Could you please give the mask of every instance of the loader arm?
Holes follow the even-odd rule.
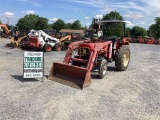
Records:
[[[61,38],[60,41],[61,42],[62,42],[66,40],[71,40],[71,35],[67,35],[67,36]]]
[[[95,45],[94,49],[91,53],[90,56],[87,66],[89,72],[92,70],[94,63],[97,53],[97,50],[95,48],[96,47]]]
[[[10,32],[10,31],[6,25],[7,24],[0,24],[0,26],[4,28],[7,34],[11,33]]]

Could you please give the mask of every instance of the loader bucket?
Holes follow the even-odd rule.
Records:
[[[76,66],[69,65],[58,63],[53,63],[53,65],[51,69],[50,73],[48,77],[49,80],[52,80],[66,85],[80,89],[82,89],[90,85],[91,81],[90,72],[88,69]]]

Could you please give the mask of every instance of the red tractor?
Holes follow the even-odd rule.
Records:
[[[155,44],[155,40],[154,39],[150,37],[146,37],[145,42],[147,44]]]
[[[89,86],[91,82],[91,72],[93,69],[97,69],[99,74],[99,79],[103,79],[107,72],[107,67],[109,62],[115,61],[115,65],[118,71],[124,71],[127,69],[130,59],[130,55],[129,42],[127,38],[126,37],[116,38],[94,39],[93,36],[93,31],[91,31],[91,40],[88,40],[73,42],[68,46],[68,49],[64,58],[64,59],[63,63],[53,63],[53,65],[49,75],[49,79],[52,80],[78,88],[82,89],[85,87]],[[110,22],[108,21],[99,21],[98,24],[102,24],[105,22]],[[118,21],[115,23],[122,23],[126,24],[122,21]]]
[[[157,39],[155,43],[156,44],[160,45],[160,39]]]

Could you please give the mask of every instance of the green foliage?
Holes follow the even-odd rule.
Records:
[[[123,23],[104,23],[102,27],[105,28],[103,32],[105,36],[110,36],[108,37],[115,36],[119,36],[119,37],[124,35]],[[114,11],[109,12],[111,13],[104,15],[106,16],[103,16],[102,20],[109,20],[107,21],[118,20],[123,21],[123,18],[118,12]]]
[[[158,38],[156,37],[158,37],[158,32],[160,31],[156,30],[156,26],[157,25],[153,24],[149,27],[148,34],[150,36]]]
[[[58,19],[57,21],[52,24],[48,24],[48,19],[43,17],[41,17],[37,15],[33,14],[28,14],[30,15],[27,15],[20,19],[19,20],[16,25],[20,28],[19,29],[23,30],[28,31],[32,29],[38,30],[45,29],[54,29],[58,31],[62,29],[86,29],[86,27],[82,27],[80,22],[81,21],[77,20],[72,23],[65,23],[62,19]]]
[[[81,30],[86,30],[87,28],[87,26],[83,27],[81,27]]]
[[[48,27],[48,19],[47,18],[39,17],[38,15],[32,14],[28,14],[30,15],[27,15],[20,19],[17,23],[17,25],[19,28],[20,29],[27,31],[31,30],[32,29],[38,30],[43,29],[49,28]]]
[[[50,29],[52,29],[52,24],[48,24],[47,28]]]
[[[2,24],[1,20],[0,23],[1,24]]]
[[[41,18],[37,15],[33,14],[28,14],[30,15],[27,15],[22,18],[18,21],[17,26],[19,26],[20,29],[23,29],[28,31],[29,30],[33,29],[37,29],[36,25],[39,18]]]
[[[147,33],[146,29],[143,28],[138,26],[134,26],[131,30],[131,35],[134,36],[146,36],[147,34]]]
[[[78,20],[77,20],[73,22],[71,26],[71,29],[73,29],[77,30],[82,28],[81,25],[80,21]]]
[[[71,29],[72,28],[72,24],[71,23],[67,23],[66,25],[66,29]]]
[[[62,30],[60,29],[65,29],[66,27],[66,25],[64,21],[60,19],[59,19],[54,23],[52,25],[52,29],[54,29],[58,31]]]
[[[148,35],[152,37],[159,38],[160,38],[160,17],[156,17],[154,21],[155,21],[155,24],[153,24],[149,27],[148,31]]]
[[[103,15],[103,20],[124,20],[122,16],[117,12],[115,11],[111,11],[110,13],[105,15],[104,17]]]
[[[126,28],[126,36],[129,37],[131,36],[131,28]]]
[[[48,19],[41,17],[39,18],[38,19],[35,25],[36,26],[36,30],[40,30],[43,29],[48,28]]]

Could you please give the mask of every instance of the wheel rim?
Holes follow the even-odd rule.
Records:
[[[106,73],[107,67],[108,66],[104,65],[103,70],[103,75],[107,74]]]
[[[60,51],[61,49],[61,47],[59,46],[57,46],[57,50]]]
[[[49,45],[47,48],[47,51],[51,51],[51,47]]]
[[[128,65],[129,61],[129,52],[127,50],[126,53],[124,55],[124,66],[126,67]]]

